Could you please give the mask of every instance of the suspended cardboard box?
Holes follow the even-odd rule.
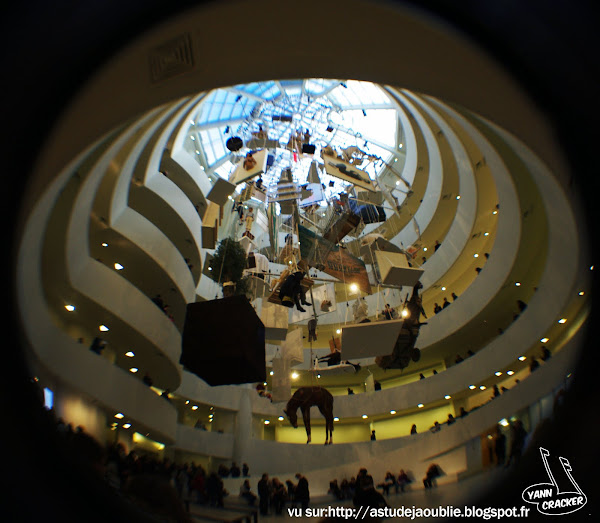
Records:
[[[374,255],[378,266],[382,284],[397,287],[408,286],[413,287],[419,280],[425,269],[409,267],[405,254],[401,253],[395,253],[383,251],[375,251]]]
[[[350,212],[346,212],[340,216],[329,228],[323,236],[327,240],[335,244],[339,243],[342,239],[358,226],[361,220],[359,215]]]
[[[215,249],[218,236],[218,230],[222,217],[222,208],[217,204],[213,202],[210,202],[203,218],[202,223],[202,247],[206,249]]]
[[[301,328],[288,331],[285,341],[282,342],[281,347],[282,357],[290,362],[290,367],[304,362],[304,357],[302,330]]]
[[[387,355],[392,353],[402,327],[403,320],[387,320],[387,321],[363,323],[354,325],[347,325],[342,328],[341,338],[342,340],[342,360],[350,360],[354,358],[366,358]]]
[[[374,253],[377,251],[382,251],[394,253],[400,253],[402,252],[400,248],[391,242],[382,237],[378,237],[371,241],[361,245],[360,250],[360,255],[364,262],[368,264],[374,264]]]
[[[288,332],[288,325],[289,309],[281,305],[274,304],[266,300],[262,300],[262,309],[260,315],[261,320],[265,327],[265,338],[269,340],[285,340]]]
[[[245,296],[233,296],[226,298],[188,304],[182,337],[182,348],[180,362],[186,369],[195,374],[212,386],[220,385],[262,382],[266,381],[265,355],[265,329],[254,309]]]
[[[206,197],[210,201],[222,206],[227,202],[228,196],[234,193],[237,186],[219,177]]]

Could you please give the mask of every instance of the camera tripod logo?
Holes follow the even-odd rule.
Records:
[[[553,475],[548,462],[549,451],[540,446],[540,451],[545,468],[551,482],[532,485],[525,489],[522,494],[523,501],[537,505],[537,509],[541,514],[550,515],[563,515],[572,513],[582,508],[587,502],[587,498],[575,481],[571,475],[572,469],[568,460],[563,457],[559,457],[560,462],[566,475],[569,479],[574,489],[573,491],[560,491],[557,483]]]

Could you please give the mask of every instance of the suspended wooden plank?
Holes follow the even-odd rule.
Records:
[[[342,337],[342,360],[350,360],[354,358],[366,358],[391,354],[394,348],[402,327],[403,320],[389,320],[387,321],[364,323],[353,325],[347,325],[342,328],[341,339]]]
[[[288,325],[289,309],[281,305],[274,304],[266,300],[263,300],[262,305],[262,309],[260,315],[261,320],[265,326],[265,339],[285,341],[288,331]]]
[[[241,160],[230,177],[230,182],[237,185],[244,182],[265,172],[267,160],[267,149],[263,149],[252,153],[251,157],[255,162],[249,161],[248,157]]]
[[[379,270],[382,283],[386,285],[401,287],[404,286],[414,286],[420,278],[425,269],[409,267],[405,254],[401,253],[395,253],[383,251],[375,251],[374,254]]]
[[[330,175],[351,183],[364,189],[374,192],[377,191],[367,172],[360,169],[348,162],[334,156],[322,153],[322,157],[324,161],[326,173]]]
[[[315,367],[315,372],[319,374],[323,377],[333,376],[345,374],[352,374],[356,372],[356,368],[354,365],[342,363],[342,364],[323,367]]]

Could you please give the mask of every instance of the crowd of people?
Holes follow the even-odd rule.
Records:
[[[290,479],[286,480],[284,485],[277,477],[270,479],[268,473],[263,473],[257,487],[259,504],[259,510],[261,515],[266,515],[270,513],[277,515],[282,515],[286,502],[290,503],[292,507],[301,506],[304,511],[307,508],[310,501],[310,494],[308,481],[306,477],[299,473],[295,475],[297,482],[295,483]],[[251,492],[248,479],[246,480],[240,490],[240,496],[248,500],[249,504],[254,504],[256,500],[256,496]]]

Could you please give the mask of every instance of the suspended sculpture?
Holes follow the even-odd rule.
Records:
[[[288,402],[284,412],[287,416],[291,424],[294,428],[298,428],[297,415],[297,411],[300,407],[307,436],[307,444],[311,442],[310,408],[316,405],[326,421],[326,436],[325,445],[332,444],[333,422],[333,395],[323,387],[300,387],[292,396]]]
[[[420,357],[420,350],[415,347],[421,326],[427,324],[420,322],[421,313],[426,318],[427,318],[422,305],[422,299],[418,291],[424,287],[420,281],[414,285],[412,294],[405,306],[407,314],[403,322],[401,330],[391,355],[378,356],[374,359],[377,365],[384,369],[403,369],[407,367],[411,360],[415,362],[419,361]]]
[[[290,308],[295,305],[298,310],[305,313],[305,311],[300,304],[310,306],[313,304],[306,300],[305,290],[302,287],[302,281],[306,274],[302,271],[296,271],[287,277],[281,286],[279,292],[279,296],[282,305]]]

